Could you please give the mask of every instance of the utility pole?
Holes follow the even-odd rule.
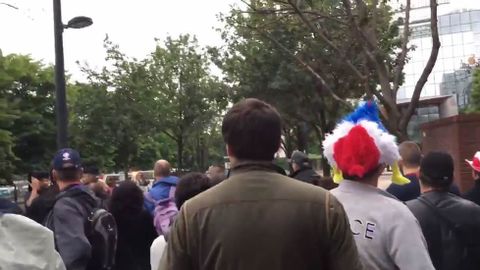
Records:
[[[93,22],[91,18],[83,16],[79,16],[72,18],[65,26],[62,21],[61,10],[61,0],[53,0],[54,28],[55,52],[55,79],[56,101],[57,141],[57,145],[58,149],[68,147],[68,116],[66,94],[66,87],[64,65],[63,36],[63,30],[67,28],[79,29],[90,26]]]
[[[64,148],[68,146],[68,115],[66,99],[66,91],[65,80],[64,63],[63,40],[63,32],[64,28],[61,13],[61,0],[53,0],[54,26],[55,54],[55,79],[56,101],[56,110],[57,132],[57,145],[58,149]]]

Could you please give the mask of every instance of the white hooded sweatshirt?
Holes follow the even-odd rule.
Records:
[[[59,254],[55,249],[54,239],[52,231],[35,222],[23,216],[14,214],[0,214],[0,270],[65,270],[64,264]]]

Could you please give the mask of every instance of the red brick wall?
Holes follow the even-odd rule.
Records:
[[[469,190],[473,184],[470,167],[465,163],[465,159],[471,159],[475,152],[480,150],[480,114],[471,114],[467,115],[460,115],[442,119],[421,125],[422,137],[422,149],[424,154],[436,150],[445,151],[449,153],[453,156],[455,164],[455,181],[462,192]]]

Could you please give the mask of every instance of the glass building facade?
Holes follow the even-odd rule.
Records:
[[[436,64],[422,92],[422,97],[428,97],[449,94],[455,94],[459,91],[464,94],[469,91],[464,88],[469,86],[469,72],[465,69],[466,64],[472,61],[477,61],[480,56],[480,8],[477,10],[459,10],[438,16],[438,23],[441,46]],[[432,46],[430,27],[429,22],[418,18],[418,22],[412,22],[411,31],[411,38],[410,45],[414,46],[414,50],[409,53],[409,61],[404,68],[405,80],[398,93],[398,99],[409,99],[413,93],[414,87],[422,72],[429,58]],[[467,98],[458,96],[457,99],[462,108],[469,99]]]
[[[412,139],[420,142],[421,136],[419,128],[422,123],[429,122],[452,114],[442,112],[439,103],[448,101],[448,108],[457,112],[469,105],[472,81],[471,66],[478,65],[480,58],[480,0],[437,0],[438,6],[438,26],[441,45],[436,63],[422,91],[421,98],[424,102],[416,111],[408,126],[408,133]],[[432,43],[430,25],[430,0],[411,0],[411,6],[410,21],[411,33],[409,45],[414,49],[408,53],[408,61],[404,69],[405,79],[397,94],[397,99],[400,104],[408,103],[413,93],[415,85],[422,73],[431,53]],[[392,1],[392,7],[397,11],[397,16],[404,17],[405,0]],[[431,100],[437,100],[437,104],[432,104]]]

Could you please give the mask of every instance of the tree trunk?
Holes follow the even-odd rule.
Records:
[[[183,160],[184,146],[184,142],[182,137],[180,137],[177,142],[177,166],[179,171],[183,169]]]
[[[300,151],[305,152],[307,148],[307,143],[306,132],[305,123],[301,123],[297,125],[295,129],[296,133],[297,145],[297,149]]]
[[[327,177],[331,176],[331,168],[329,164],[327,159],[322,155],[321,162],[323,174],[324,177]]]

